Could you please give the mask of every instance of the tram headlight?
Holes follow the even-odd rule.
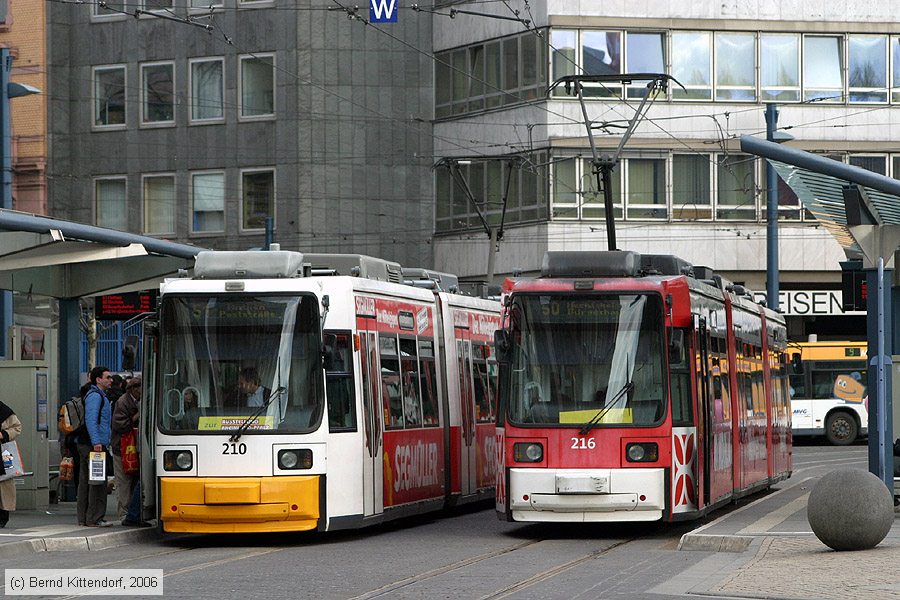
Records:
[[[163,454],[163,463],[165,471],[190,471],[193,467],[193,454],[188,450],[166,450]]]
[[[543,448],[540,443],[532,442],[519,442],[514,444],[514,460],[517,462],[541,462],[543,458]]]
[[[311,469],[313,461],[312,451],[309,449],[285,449],[279,451],[277,456],[279,469],[284,470],[294,470]]]
[[[649,442],[643,442],[641,443],[630,443],[626,445],[626,457],[629,462],[655,462],[659,459],[658,444]]]

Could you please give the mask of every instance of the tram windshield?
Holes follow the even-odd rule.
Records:
[[[159,361],[161,374],[161,384],[157,394],[158,425],[165,432],[211,432],[234,431],[254,415],[242,430],[244,435],[272,431],[308,432],[316,429],[322,417],[324,402],[321,346],[317,299],[312,295],[224,295],[167,297],[163,299],[161,309]]]
[[[510,321],[512,337],[508,415],[512,423],[521,424],[601,427],[606,426],[645,426],[659,423],[665,413],[666,384],[664,377],[663,338],[662,334],[663,314],[661,298],[657,295],[624,294],[620,295],[582,296],[518,295],[511,306]]]

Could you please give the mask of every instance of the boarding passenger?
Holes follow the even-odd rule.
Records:
[[[113,411],[111,430],[112,430],[110,449],[113,459],[116,493],[117,491],[117,519],[125,518],[132,495],[139,476],[137,473],[130,474],[126,473],[123,466],[120,446],[122,435],[131,431],[138,426],[140,402],[142,395],[142,381],[140,377],[133,377],[125,384],[125,391],[116,402]]]
[[[105,393],[112,383],[112,377],[107,367],[97,366],[90,371],[89,378],[91,386],[85,397],[84,429],[77,439],[79,462],[79,474],[77,496],[77,518],[80,525],[92,527],[107,527],[112,524],[105,520],[107,490],[106,485],[89,484],[90,466],[90,453],[107,451],[110,443],[111,435],[111,405]]]
[[[0,444],[15,440],[22,430],[22,424],[12,409],[0,400]],[[5,527],[8,522],[10,511],[14,511],[16,507],[16,499],[15,478],[10,478],[0,482],[0,528]],[[3,462],[0,462],[0,475],[4,472]]]

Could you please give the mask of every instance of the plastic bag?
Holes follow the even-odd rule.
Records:
[[[139,462],[139,458],[136,445],[136,429],[131,430],[122,434],[120,445],[122,465],[124,473],[130,475],[138,473],[140,467]]]
[[[60,481],[72,481],[74,478],[74,459],[70,456],[64,456],[61,460],[59,467],[59,475],[58,477]]]

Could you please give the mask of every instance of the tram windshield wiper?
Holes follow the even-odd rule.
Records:
[[[607,398],[603,404],[592,419],[582,425],[580,429],[580,435],[586,435],[604,417],[615,403],[624,395],[633,389],[634,385],[632,381],[627,381],[618,392],[615,393],[611,398]]]
[[[243,433],[257,417],[265,411],[276,397],[280,397],[286,390],[284,386],[280,386],[274,390],[273,389],[260,407],[244,420],[235,432],[231,436],[229,439],[230,442],[237,442]]]

